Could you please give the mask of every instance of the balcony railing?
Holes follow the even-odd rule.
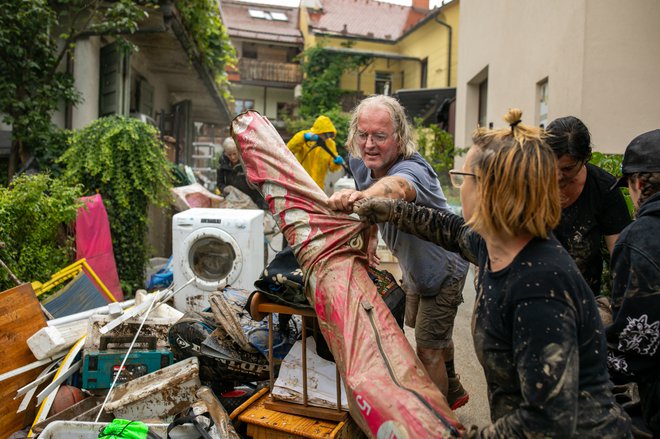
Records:
[[[240,76],[240,81],[251,82],[249,81],[260,82],[272,82],[293,84],[299,84],[302,80],[302,73],[299,64],[268,61],[243,58],[238,62],[238,72]]]

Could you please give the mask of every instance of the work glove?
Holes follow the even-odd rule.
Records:
[[[318,141],[319,137],[318,135],[311,132],[308,132],[304,133],[304,140],[307,141]]]
[[[338,155],[333,159],[334,164],[343,165],[345,162],[342,156]]]
[[[396,200],[385,198],[367,198],[358,201],[354,207],[354,212],[358,214],[361,218],[366,219],[370,224],[375,224],[389,221],[394,213]]]

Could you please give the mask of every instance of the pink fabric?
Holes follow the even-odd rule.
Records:
[[[89,197],[83,197],[84,207],[79,209],[76,221],[76,260],[86,258],[88,264],[107,288],[117,301],[123,301],[124,296],[120,286],[113,250],[108,217],[101,196],[99,194]],[[91,275],[90,279],[96,284]],[[100,286],[96,285],[100,292]]]
[[[327,197],[300,165],[268,120],[255,112],[249,111],[236,117],[232,123],[232,134],[240,150],[249,181],[259,187],[301,266],[305,274],[306,295],[315,308],[321,330],[335,358],[346,387],[351,415],[368,436],[394,438],[450,437],[459,435],[465,430],[449,408],[447,401],[431,380],[367,274],[366,242],[368,226],[350,216],[330,211],[327,207]]]

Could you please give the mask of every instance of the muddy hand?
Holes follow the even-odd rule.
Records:
[[[365,219],[372,224],[380,223],[389,221],[389,220],[394,209],[394,204],[395,200],[384,198],[372,198],[368,199],[364,199],[355,204],[354,210],[361,218]]]
[[[354,204],[365,197],[363,192],[351,189],[343,189],[331,195],[328,200],[328,207],[333,210],[340,211],[348,213],[352,213],[354,210]]]

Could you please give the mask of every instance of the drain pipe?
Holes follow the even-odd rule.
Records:
[[[452,58],[451,54],[452,42],[452,27],[447,23],[439,19],[437,15],[434,18],[437,23],[447,28],[448,30],[448,46],[447,77],[447,87],[451,87],[451,62]]]

